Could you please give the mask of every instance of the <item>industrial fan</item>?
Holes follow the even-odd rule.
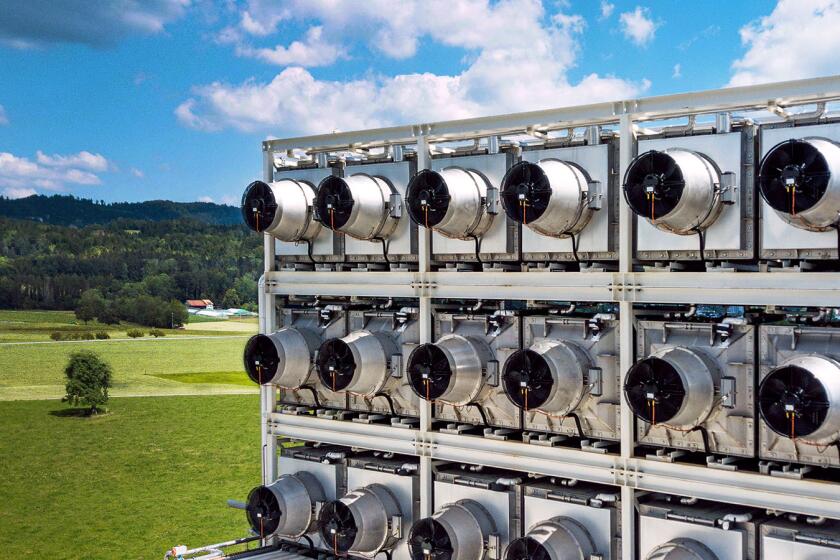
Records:
[[[410,554],[412,560],[451,560],[454,552],[452,542],[448,533],[441,523],[430,517],[418,521],[411,529],[408,543]]]
[[[356,368],[356,363],[350,346],[344,341],[337,338],[326,340],[319,348],[316,361],[316,368],[321,382],[333,391],[341,391],[348,387],[352,381]]]
[[[274,221],[278,206],[271,187],[263,181],[255,181],[247,186],[241,201],[241,209],[244,221],[249,228],[257,232],[263,231],[271,225]]]
[[[664,152],[653,150],[640,155],[632,162],[625,175],[624,188],[625,197],[629,205],[636,214],[647,218],[653,222],[668,215],[676,207],[679,202],[686,184],[681,168],[672,156]]]
[[[649,357],[638,362],[628,371],[624,387],[624,391],[628,402],[635,415],[645,421],[654,425],[661,422],[667,422],[675,416],[681,408],[686,396],[686,388],[677,370],[666,360],[656,357]]]
[[[442,221],[448,210],[451,197],[446,182],[440,173],[430,170],[421,170],[411,180],[408,186],[407,197],[409,214],[414,222],[428,228],[432,228]]]
[[[246,514],[249,524],[253,531],[261,536],[265,536],[272,535],[278,528],[283,514],[278,500],[274,493],[267,486],[260,486],[253,489],[248,495],[246,509]]]
[[[511,542],[507,549],[505,560],[587,560],[594,557],[596,550],[592,537],[585,527],[572,518],[560,516],[540,523],[530,529],[526,535]]]
[[[349,186],[343,179],[333,176],[327,176],[320,184],[315,199],[314,205],[319,221],[326,226],[334,231],[339,230],[347,223],[350,218],[354,204],[353,196]]]
[[[501,199],[507,216],[517,222],[525,224],[538,220],[548,208],[552,193],[552,188],[548,177],[541,167],[534,163],[523,161],[513,166],[504,177],[501,187]]]
[[[433,401],[441,397],[446,391],[449,386],[452,375],[452,370],[445,352],[435,344],[420,344],[410,355],[407,368],[410,384],[414,392],[423,399]]]
[[[351,547],[356,539],[358,527],[350,507],[341,500],[336,500],[327,503],[322,507],[318,517],[319,532],[326,545],[336,553],[346,553]]]
[[[505,558],[507,560],[554,560],[551,555],[539,541],[530,536],[526,536],[513,540],[508,547]]]
[[[718,556],[710,549],[707,546],[696,540],[688,538],[677,538],[656,547],[646,556],[645,560],[718,560]]]
[[[793,439],[809,436],[818,430],[825,421],[831,406],[825,386],[810,370],[794,365],[787,365],[774,370],[767,375],[759,386],[759,407],[762,418],[772,430],[781,435]]]
[[[267,336],[259,334],[250,338],[246,344],[244,352],[244,361],[245,369],[250,379],[254,382],[260,384],[266,383],[273,379],[277,372],[278,366],[280,361],[275,343]]]
[[[317,478],[309,472],[300,471],[293,474],[282,474],[272,485],[255,487],[249,494],[245,505],[236,507],[244,507],[248,521],[254,532],[264,537],[276,534],[288,538],[298,538],[314,530],[315,526],[314,512],[317,504],[325,500],[324,490]]]
[[[526,349],[517,351],[509,357],[505,364],[502,377],[504,389],[507,395],[515,405],[527,411],[541,406],[548,401],[554,382],[550,368],[544,357],[531,349]]]

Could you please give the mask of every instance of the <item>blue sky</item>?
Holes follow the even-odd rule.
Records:
[[[462,0],[389,1],[291,0],[286,1],[120,0],[109,3],[80,0],[0,0],[0,194],[16,197],[34,193],[66,193],[110,201],[158,199],[236,203],[243,187],[260,172],[260,141],[266,138],[513,111],[839,73],[840,0],[798,0],[729,2],[647,1]]]

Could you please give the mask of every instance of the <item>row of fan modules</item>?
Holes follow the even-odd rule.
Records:
[[[251,529],[259,536],[308,543],[310,556],[373,558],[381,554],[392,560],[618,560],[621,556],[620,489],[576,480],[543,477],[464,464],[438,464],[434,470],[432,516],[421,519],[417,458],[312,445],[286,448],[278,459],[280,476],[275,482],[253,489],[243,506]],[[637,502],[638,549],[634,557],[647,560],[809,560],[840,558],[840,521],[658,494],[641,494]]]
[[[273,182],[254,181],[242,196],[242,215],[249,228],[275,236],[282,268],[349,269],[411,268],[417,260],[418,227],[432,230],[432,259],[436,266],[460,269],[612,269],[618,258],[618,209],[621,192],[636,218],[635,258],[649,266],[698,269],[698,265],[755,270],[762,264],[826,268],[836,263],[840,232],[840,123],[825,122],[806,126],[756,126],[745,120],[728,132],[693,129],[680,135],[665,133],[643,136],[638,142],[638,154],[621,179],[618,172],[618,138],[604,130],[594,145],[585,140],[533,145],[505,144],[496,154],[485,148],[432,156],[430,169],[416,170],[416,158],[388,157],[336,162],[332,167],[283,167],[273,173]]]
[[[840,467],[840,361],[836,360],[840,334],[834,313],[724,316],[718,308],[693,308],[680,312],[640,308],[635,326],[636,358],[622,385],[619,367],[619,322],[612,304],[512,310],[485,303],[482,309],[437,305],[433,318],[434,343],[420,344],[418,309],[397,303],[392,309],[331,305],[282,309],[278,331],[249,339],[244,352],[245,369],[255,382],[277,386],[279,411],[289,414],[316,414],[327,418],[412,428],[417,425],[421,400],[431,401],[436,430],[502,439],[518,439],[536,445],[577,447],[594,452],[618,452],[621,395],[635,416],[638,453],[664,461],[704,459],[710,467],[757,469],[773,474],[818,476],[816,467]],[[819,476],[835,476],[832,468]]]

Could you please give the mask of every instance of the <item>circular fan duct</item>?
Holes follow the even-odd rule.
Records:
[[[575,520],[565,517],[557,517],[538,524],[530,529],[526,536],[514,540],[508,545],[505,560],[589,560],[596,552],[596,548],[589,532],[585,527]]]
[[[264,536],[275,535],[291,539],[295,539],[315,530],[316,519],[314,514],[316,503],[325,501],[324,491],[317,479],[309,472],[298,472],[294,474],[281,475],[272,485],[255,487],[250,493],[247,500],[246,513],[249,525],[255,533]]]
[[[316,360],[316,367],[319,378],[324,386],[334,391],[345,391],[373,397],[383,387],[389,376],[389,360],[400,351],[391,338],[383,334],[361,330],[353,332],[342,338],[335,338],[325,341],[319,348]]]
[[[458,406],[463,406],[473,401],[479,394],[484,384],[484,371],[487,362],[492,355],[490,349],[484,341],[471,337],[450,334],[443,337],[433,344],[421,344],[410,354],[407,365],[409,383],[416,394],[426,400],[432,401],[439,400]]]
[[[458,239],[469,239],[483,235],[489,228],[494,217],[487,212],[486,201],[488,187],[487,180],[476,171],[455,167],[450,167],[440,171],[424,170],[417,173],[410,181],[407,192],[407,208],[412,220],[419,225],[429,228],[447,237]]]
[[[322,180],[318,188],[314,204],[320,222],[329,229],[341,232],[358,239],[368,240],[388,238],[397,227],[399,219],[391,216],[391,197],[396,191],[385,179],[360,173],[344,178],[329,176]]]
[[[402,516],[397,500],[388,488],[380,484],[373,484],[349,493],[340,499],[327,503],[322,507],[318,517],[319,531],[325,545],[337,554],[344,554],[348,553],[371,557],[394,546],[398,540],[392,528],[393,518]]]
[[[624,386],[625,396],[634,414],[646,422],[679,430],[689,430],[703,423],[711,412],[714,405],[716,388],[720,378],[718,367],[712,360],[696,350],[682,347],[667,347],[639,361],[628,370]]]
[[[484,557],[485,545],[490,535],[496,532],[496,526],[489,512],[482,505],[472,500],[466,499],[445,505],[430,517],[419,520],[411,528],[408,545],[412,560],[480,560]]]
[[[540,234],[553,237],[566,237],[579,233],[589,222],[594,211],[589,207],[589,180],[584,171],[576,165],[555,159],[545,159],[535,163],[523,161],[509,169],[501,184],[501,200],[508,218],[525,225]]]
[[[840,362],[819,355],[805,355],[788,360],[768,373],[759,386],[759,408],[762,419],[774,432],[789,438],[804,438],[809,444],[828,445],[840,440]]]
[[[677,538],[658,546],[647,555],[645,560],[718,560],[718,557],[705,545],[693,539],[685,538]]]
[[[696,234],[710,226],[720,214],[722,207],[719,191],[721,175],[714,163],[702,154],[682,149],[670,149],[663,151],[650,151],[636,157],[629,166],[624,178],[624,194],[627,202],[634,213],[644,218],[661,230],[682,235]]]
[[[248,227],[257,232],[266,232],[284,242],[312,241],[321,232],[321,224],[314,220],[312,208],[316,190],[308,182],[285,179],[275,182],[269,183],[254,181],[248,186],[243,194],[241,206],[243,218]]]
[[[840,145],[826,139],[817,138],[789,139],[775,146],[765,155],[760,164],[758,181],[761,194],[764,199],[785,222],[800,228],[813,231],[824,231],[835,227],[840,217]]]
[[[574,344],[555,340],[545,340],[537,343],[526,349],[516,351],[505,362],[502,374],[503,387],[508,397],[517,406],[525,410],[539,410],[552,415],[563,416],[570,414],[578,407],[585,394],[589,368],[591,363],[586,353]]]
[[[319,335],[307,329],[283,328],[270,335],[257,334],[249,339],[244,350],[244,365],[249,378],[257,384],[271,384],[288,388],[297,388],[305,382],[311,369],[311,360],[320,343]]]

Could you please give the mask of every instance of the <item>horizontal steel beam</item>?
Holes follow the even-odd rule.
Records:
[[[419,431],[382,425],[357,423],[346,421],[331,420],[308,415],[296,415],[272,413],[269,419],[269,431],[275,435],[300,440],[320,442],[351,447],[361,447],[367,449],[410,455],[416,454],[415,441]]]
[[[453,138],[518,133],[530,127],[580,126],[618,122],[621,115],[631,115],[637,120],[672,117],[693,114],[766,108],[770,104],[785,105],[834,100],[840,98],[840,75],[817,78],[643,98],[492,116],[346,132],[264,141],[263,150],[278,152],[294,149],[321,149],[378,143],[406,144],[415,142],[419,134],[429,135],[430,142]]]

